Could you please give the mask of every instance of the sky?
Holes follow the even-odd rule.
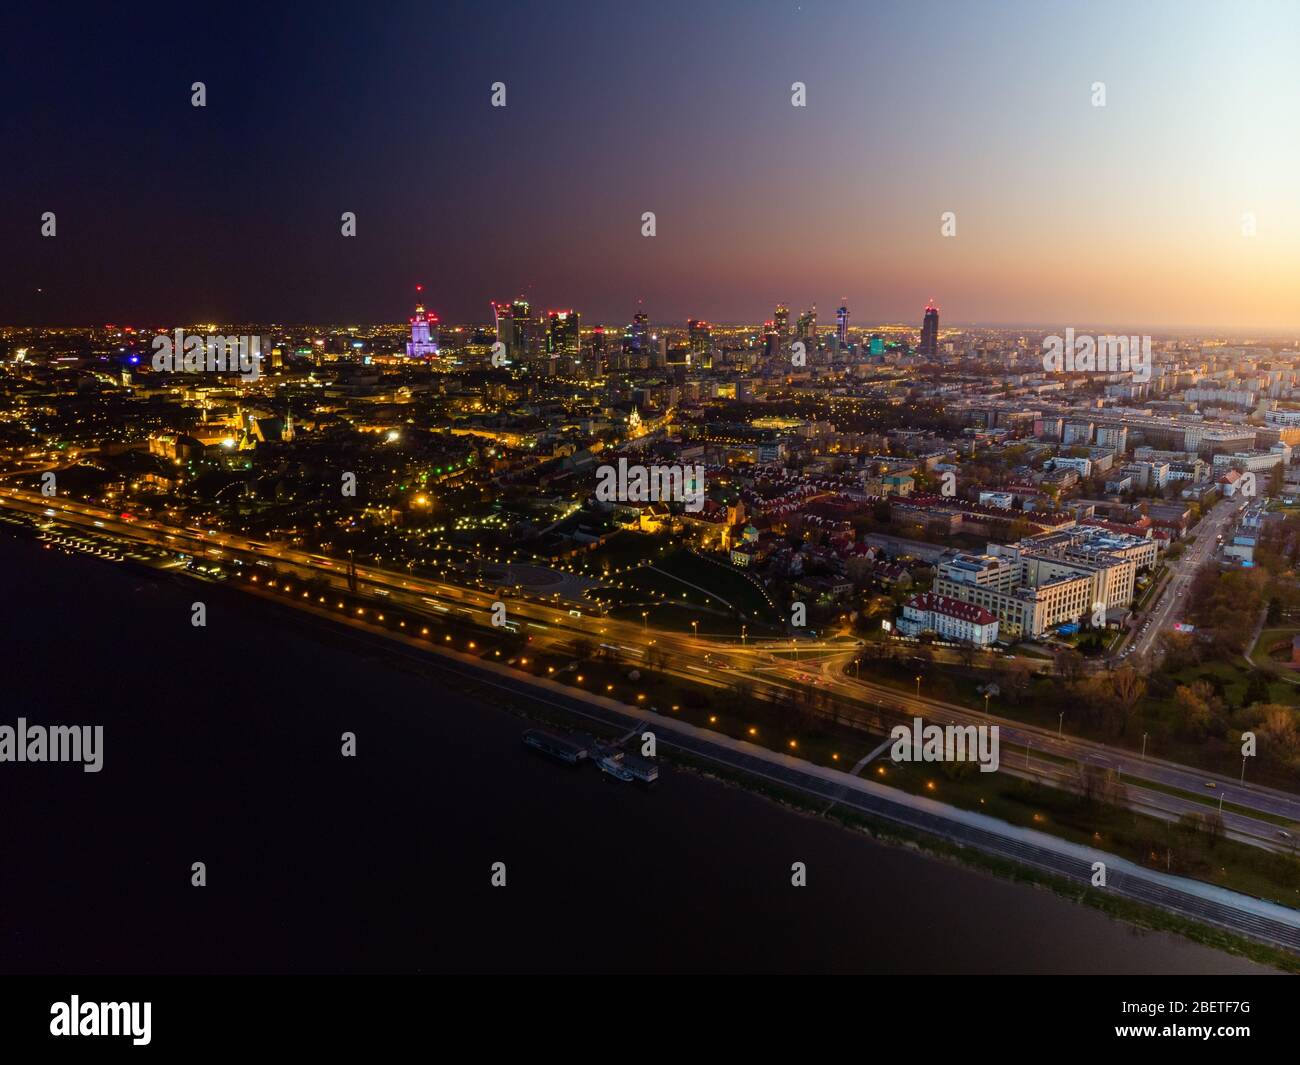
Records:
[[[443,321],[486,321],[491,302],[526,294],[537,308],[577,308],[586,322],[622,325],[640,308],[655,322],[762,322],[781,301],[795,312],[817,303],[822,322],[845,300],[856,323],[916,322],[932,297],[946,323],[1300,332],[1300,4],[1265,0],[872,2],[690,0],[341,4],[44,4],[0,15],[0,324],[403,321],[418,283]],[[206,84],[207,107],[191,106],[193,82]],[[342,212],[355,212],[357,236],[342,236]],[[56,236],[40,235],[45,211],[55,212]],[[794,82],[806,85],[806,107],[791,106]],[[494,82],[504,83],[506,107],[491,106]],[[955,236],[940,234],[944,212],[955,214]],[[655,213],[655,236],[642,236],[644,212]]]

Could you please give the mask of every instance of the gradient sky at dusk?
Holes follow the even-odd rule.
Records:
[[[402,321],[417,280],[445,320],[486,319],[489,301],[528,292],[537,307],[577,307],[587,321],[623,324],[642,300],[653,321],[761,321],[780,300],[796,311],[816,301],[825,322],[844,296],[857,322],[915,321],[932,295],[947,322],[1278,329],[1300,328],[1300,4],[1252,2],[735,2],[609,2],[301,5],[54,5],[0,16],[0,130],[6,150],[0,181],[0,323],[231,321]],[[358,213],[358,238],[338,235],[343,210]],[[40,214],[57,212],[58,237],[40,238]],[[208,108],[190,107],[190,84],[207,82]],[[940,237],[940,213],[957,212],[957,237]],[[807,83],[808,107],[790,106],[791,82]],[[658,236],[640,236],[641,212],[657,212]],[[490,107],[492,82],[507,83],[508,107]],[[1091,106],[1092,82],[1106,82],[1108,106]],[[1254,239],[1240,235],[1245,211],[1258,217]]]

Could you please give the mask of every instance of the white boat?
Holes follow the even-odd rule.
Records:
[[[597,764],[601,771],[612,776],[620,781],[629,782],[634,779],[633,774],[612,756],[607,756],[597,760]]]

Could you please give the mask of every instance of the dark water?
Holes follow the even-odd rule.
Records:
[[[625,971],[1086,972],[1248,972],[1259,967],[1165,934],[1144,933],[1050,895],[871,841],[691,774],[668,771],[653,792],[605,781],[592,768],[569,772],[523,749],[518,718],[300,628],[291,617],[223,591],[185,587],[85,558],[64,556],[0,534],[4,626],[0,638],[1,725],[16,719],[105,726],[105,765],[97,776],[67,765],[0,765],[0,970],[15,972]],[[345,729],[358,733],[359,758],[341,759],[339,737]],[[208,628],[190,626],[189,604],[208,599]],[[790,864],[807,862],[809,887],[790,887]],[[207,863],[208,887],[189,886],[194,861]],[[508,887],[490,887],[490,865],[507,864]]]

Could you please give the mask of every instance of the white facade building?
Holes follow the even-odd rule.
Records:
[[[989,646],[998,639],[999,622],[997,616],[988,610],[974,604],[931,593],[925,593],[915,597],[904,605],[902,618],[898,620],[898,630],[908,635],[918,635],[922,632],[933,631],[941,637],[982,647]]]

